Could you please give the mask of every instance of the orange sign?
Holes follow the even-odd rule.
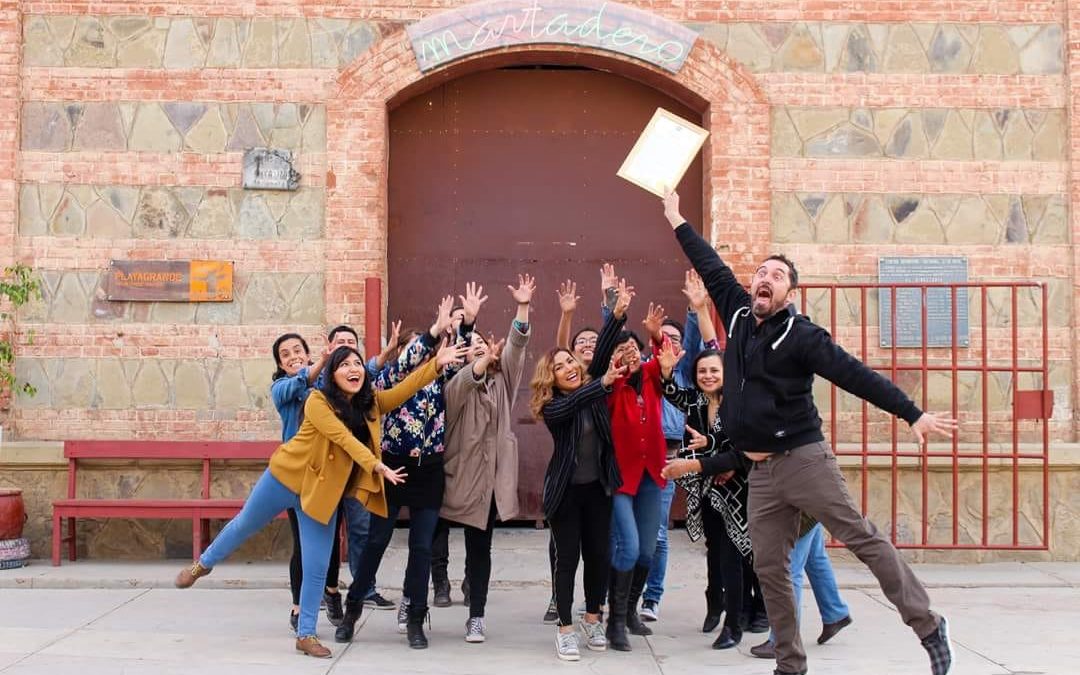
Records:
[[[233,263],[229,261],[196,260],[192,261],[131,261],[113,260],[110,264],[106,286],[106,296],[109,301],[219,302],[228,302],[232,300],[233,279]]]

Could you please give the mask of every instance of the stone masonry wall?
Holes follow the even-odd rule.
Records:
[[[203,0],[18,0],[0,8],[0,177],[0,258],[34,265],[44,281],[44,298],[20,312],[16,368],[40,389],[37,398],[17,397],[3,424],[7,438],[273,438],[279,425],[267,395],[272,362],[266,351],[277,333],[293,329],[315,339],[331,323],[364,324],[364,277],[385,275],[387,100],[422,83],[403,28],[449,5],[441,1]],[[1074,80],[1080,71],[1080,0],[1021,1],[917,0],[889,3],[660,0],[628,3],[699,30],[702,36],[674,83],[707,101],[706,228],[741,276],[766,250],[782,250],[799,262],[804,283],[875,282],[880,255],[965,256],[973,281],[1032,281],[1047,284],[1049,382],[1023,374],[1020,387],[1054,389],[1053,439],[1073,442],[1077,432],[1076,234],[1080,227],[1073,147],[1080,139]],[[236,261],[235,300],[228,304],[112,303],[104,299],[103,272],[112,258],[149,260],[207,258]],[[1018,326],[1021,366],[1040,362],[1042,297],[1023,289],[1014,316],[1007,296],[989,293],[987,349],[994,364],[1011,362],[1011,332]],[[841,342],[869,360],[887,361],[891,353],[876,346],[878,298],[872,293],[865,309],[850,291],[842,291],[837,306],[812,288],[806,295],[806,312],[831,328]],[[303,177],[299,192],[283,194],[240,189],[241,150],[256,144],[292,149]],[[982,380],[962,375],[958,396],[968,433],[978,433],[985,390],[993,436],[1011,435],[1012,380],[999,373]],[[896,378],[917,399],[947,410],[953,400],[940,380],[903,374]],[[859,406],[841,396],[836,405],[845,441],[856,435]],[[668,77],[618,57],[586,54],[618,72],[646,72],[655,81]],[[960,358],[977,362],[983,338],[975,333]],[[818,387],[824,415],[833,412],[827,392]],[[983,319],[979,303],[971,302],[972,327]],[[871,431],[887,438],[888,426],[874,419]],[[1025,422],[1023,437],[1037,439],[1038,426]],[[900,360],[918,360],[914,350],[901,350]],[[864,351],[859,326],[871,326]]]

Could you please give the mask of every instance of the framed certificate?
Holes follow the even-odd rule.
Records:
[[[658,108],[617,172],[618,176],[662,198],[665,189],[674,190],[710,133],[706,130],[662,108]]]

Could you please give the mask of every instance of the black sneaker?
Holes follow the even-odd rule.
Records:
[[[450,607],[452,603],[450,595],[450,586],[448,581],[437,581],[432,585],[434,586],[433,599],[433,605],[436,607]]]
[[[937,629],[921,641],[923,646],[929,654],[932,675],[946,675],[950,670],[953,660],[953,649],[949,638],[946,617],[940,617]]]
[[[558,623],[559,618],[555,599],[553,596],[550,600],[549,604],[543,617],[543,624],[552,625]]]
[[[329,622],[336,627],[341,624],[343,616],[342,599],[340,592],[336,593],[324,592],[324,601],[326,608],[326,615]]]
[[[292,629],[294,633],[298,630],[298,613],[290,611],[290,615],[289,622]]]
[[[377,592],[374,592],[362,602],[365,607],[380,610],[393,610],[397,605],[393,602],[388,600]]]

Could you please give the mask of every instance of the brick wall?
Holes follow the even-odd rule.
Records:
[[[89,0],[0,2],[0,149],[0,256],[38,267],[46,286],[45,298],[19,316],[18,371],[40,388],[37,398],[18,397],[6,423],[24,438],[111,437],[263,438],[276,436],[278,423],[267,398],[272,338],[287,328],[315,338],[325,325],[344,321],[363,327],[365,276],[385,277],[387,101],[425,86],[403,30],[407,24],[448,6],[446,2],[391,0],[347,3],[275,0],[177,2]],[[1078,70],[1080,0],[1038,2],[913,0],[884,2],[702,1],[630,3],[701,31],[702,38],[675,78],[620,57],[584,50],[582,60],[708,101],[706,121],[713,134],[705,149],[707,225],[728,259],[743,273],[765,250],[783,249],[799,261],[804,280],[874,281],[881,255],[961,255],[975,280],[1036,280],[1050,284],[1052,384],[1057,394],[1054,437],[1074,441],[1076,261],[1073,245],[1080,196],[1069,159],[1079,133],[1072,80]],[[104,301],[101,275],[110,259],[185,259],[200,257],[236,260],[236,300],[228,305],[127,304]],[[240,149],[255,144],[289,148],[298,156],[302,190],[278,195],[240,190]],[[485,67],[482,55],[453,66],[459,74]]]

